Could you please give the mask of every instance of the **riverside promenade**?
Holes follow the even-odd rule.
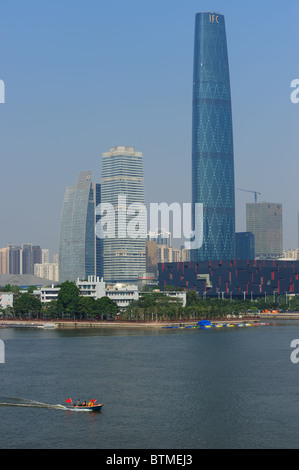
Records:
[[[0,328],[11,327],[20,328],[25,327],[29,328],[62,329],[106,328],[159,328],[173,326],[181,327],[196,326],[198,323],[199,319],[194,320],[160,321],[151,322],[131,321],[122,321],[118,320],[112,321],[106,320],[102,321],[96,320],[68,320],[64,319],[50,320],[36,320],[20,319],[5,320],[0,320]],[[283,313],[260,313],[257,315],[244,315],[241,317],[232,317],[207,319],[214,323],[228,323],[226,324],[244,321],[258,321],[267,319],[268,320],[299,320],[299,312],[287,312]]]
[[[31,328],[43,328],[48,329],[52,328],[61,329],[72,329],[95,328],[160,328],[164,326],[182,326],[180,325],[189,326],[195,326],[198,322],[198,320],[192,321],[173,321],[163,322],[165,321],[157,322],[144,322],[114,321],[103,321],[81,320],[51,320],[47,321],[41,320],[29,320],[15,319],[13,320],[0,320],[0,327]]]

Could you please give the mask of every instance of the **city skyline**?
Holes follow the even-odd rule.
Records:
[[[246,203],[253,202],[253,195],[237,190],[243,188],[260,192],[257,200],[283,204],[284,249],[297,247],[298,188],[296,184],[298,169],[298,105],[291,102],[291,82],[299,76],[295,46],[298,35],[295,19],[298,5],[294,0],[287,3],[268,1],[239,6],[235,1],[197,2],[191,1],[186,5],[166,0],[162,5],[154,1],[149,9],[132,0],[124,5],[117,0],[109,3],[90,1],[88,9],[81,1],[72,2],[72,10],[56,1],[43,6],[35,0],[29,0],[25,5],[20,1],[0,6],[2,21],[0,57],[0,77],[5,83],[5,103],[0,105],[2,181],[1,194],[4,205],[2,209],[1,246],[18,245],[26,240],[50,249],[51,256],[58,252],[59,224],[65,186],[82,171],[93,169],[95,182],[100,180],[101,154],[111,146],[130,145],[143,150],[146,202],[190,202],[192,77],[194,18],[199,11],[218,11],[225,16],[229,53],[235,151],[236,231],[246,231]]]

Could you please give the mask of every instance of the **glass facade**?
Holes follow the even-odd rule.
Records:
[[[96,260],[95,258],[96,268],[96,276],[100,278],[104,277],[103,276],[102,261],[102,240],[96,236],[95,240]],[[101,201],[101,185],[99,184],[94,184],[95,204],[97,208],[100,203]],[[95,217],[95,223],[97,223],[100,218],[100,216],[96,214]]]
[[[253,233],[249,232],[237,232],[236,235],[236,259],[239,260],[254,260],[255,258],[255,237]]]
[[[92,172],[83,172],[79,174],[76,186],[69,186],[66,189],[61,215],[59,249],[59,279],[62,283],[67,280],[75,282],[77,278],[86,279],[90,275],[95,275],[96,271],[96,248],[95,225],[95,185],[92,184]]]
[[[260,203],[246,203],[246,229],[254,234],[255,238],[255,254],[256,258],[276,258],[282,256],[283,248],[283,238],[282,215],[282,204],[262,202]]]
[[[193,226],[195,226],[195,203],[203,203],[203,243],[201,248],[192,250],[192,257],[194,261],[234,259],[235,255],[235,214],[233,138],[230,84],[225,22],[223,14],[208,13],[197,13],[195,24],[193,88],[192,145],[192,184]]]
[[[146,270],[146,231],[143,229],[143,236],[133,238],[128,233],[128,228],[137,214],[128,215],[128,208],[132,203],[145,205],[143,169],[142,152],[135,152],[134,147],[112,147],[109,151],[102,154],[101,204],[109,204],[113,207],[114,229],[114,236],[105,236],[102,241],[103,247],[102,257],[103,263],[103,277],[106,282],[136,282],[140,276],[144,274]]]

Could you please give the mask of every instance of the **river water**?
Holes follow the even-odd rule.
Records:
[[[0,449],[228,449],[254,449],[299,448],[299,436],[297,431],[299,419],[299,364],[291,361],[291,342],[299,337],[299,321],[276,321],[267,326],[200,330],[196,329],[124,329],[46,330],[34,328],[0,328],[0,338],[5,344],[5,362],[0,365]],[[69,411],[64,408],[67,398],[86,400],[92,398],[105,404],[101,413]]]

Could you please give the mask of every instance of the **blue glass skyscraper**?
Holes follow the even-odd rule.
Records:
[[[59,250],[59,279],[62,283],[67,280],[76,282],[77,278],[83,279],[87,279],[89,275],[100,275],[100,245],[95,235],[96,217],[95,212],[96,206],[100,201],[100,185],[92,183],[92,171],[79,173],[76,186],[67,186],[62,209],[60,227]]]
[[[233,259],[235,255],[235,207],[234,184],[234,160],[230,82],[227,46],[224,16],[216,13],[206,12],[196,14],[195,29],[194,54],[193,87],[192,156],[192,187],[193,225],[195,225],[195,203],[203,203],[203,243],[201,247],[193,250],[191,258],[195,261]]]

